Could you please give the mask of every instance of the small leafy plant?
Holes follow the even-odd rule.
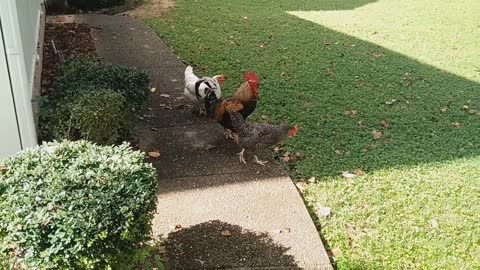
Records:
[[[78,92],[80,87],[95,88],[99,91],[104,90],[111,90],[119,93],[125,97],[127,103],[131,110],[139,110],[148,97],[149,91],[148,87],[149,81],[148,75],[143,71],[133,68],[122,66],[107,64],[103,64],[97,61],[86,59],[74,59],[65,63],[60,69],[56,80],[55,91],[53,95],[54,98],[61,97],[74,97]]]
[[[40,123],[42,139],[46,141],[67,139],[72,140],[86,139],[101,144],[111,144],[128,139],[128,132],[130,124],[148,97],[148,76],[142,71],[136,69],[120,66],[102,64],[93,60],[83,59],[75,59],[67,62],[59,69],[54,91],[46,98],[46,102],[41,106]]]
[[[119,261],[134,256],[145,242],[151,230],[151,222],[156,206],[156,196],[157,186],[155,169],[149,164],[144,164],[144,153],[133,151],[126,143],[119,146],[99,146],[86,141],[63,141],[44,144],[38,147],[26,150],[9,159],[0,162],[0,258],[12,261],[17,269],[108,269]]]
[[[49,121],[45,122],[44,131],[47,138],[77,140],[81,138],[102,144],[113,144],[117,142],[125,131],[125,118],[127,115],[123,109],[125,103],[125,99],[121,94],[111,91],[101,89],[97,90],[92,89],[85,91],[80,91],[76,99],[60,102],[63,106],[55,106],[48,117]]]

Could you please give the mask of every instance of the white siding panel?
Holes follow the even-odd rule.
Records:
[[[14,105],[7,66],[4,44],[2,37],[2,31],[0,26],[0,124],[1,122],[0,131],[0,158],[4,158],[15,153],[21,149],[20,137],[17,124]]]

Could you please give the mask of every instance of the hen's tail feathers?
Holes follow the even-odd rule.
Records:
[[[298,125],[295,125],[290,131],[289,129],[288,136],[291,137],[295,136],[298,132],[299,130]]]

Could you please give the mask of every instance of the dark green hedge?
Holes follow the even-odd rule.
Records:
[[[0,258],[16,261],[16,267],[20,269],[105,269],[119,261],[128,261],[128,256],[145,241],[150,232],[156,201],[157,184],[155,171],[150,164],[144,164],[144,153],[132,151],[128,145],[112,146],[100,146],[84,141],[71,142],[65,141],[45,144],[36,148],[24,151],[9,159],[0,162]]]
[[[142,105],[147,99],[149,91],[148,87],[149,81],[148,75],[143,71],[133,68],[117,65],[103,64],[97,61],[82,59],[75,59],[67,62],[60,68],[57,77],[55,87],[54,96],[70,97],[75,95],[79,87],[92,87],[100,89],[106,89],[115,91],[123,95],[131,109],[136,110],[140,109]]]
[[[67,139],[72,140],[86,139],[101,144],[111,144],[120,142],[128,139],[130,126],[148,97],[149,91],[148,86],[149,82],[148,77],[143,71],[127,67],[103,64],[92,60],[78,59],[66,62],[59,70],[54,89],[50,95],[45,99],[45,103],[41,106],[40,119],[41,136],[44,141]]]
[[[127,1],[123,0],[68,0],[69,4],[70,5],[78,9],[91,10],[93,10],[101,8],[106,8],[124,4]]]

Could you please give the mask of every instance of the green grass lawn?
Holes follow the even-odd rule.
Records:
[[[194,1],[178,0],[176,8],[161,19],[152,19],[146,21],[183,59],[198,66],[197,72],[210,75],[222,72],[230,77],[222,91],[228,96],[240,85],[242,72],[255,70],[261,77],[261,100],[254,117],[259,121],[266,114],[272,122],[286,121],[299,124],[301,130],[297,138],[287,141],[286,151],[303,153],[306,158],[286,165],[293,179],[316,177],[317,183],[308,186],[306,197],[313,213],[317,203],[333,208],[329,218],[320,218],[323,236],[337,255],[334,259],[339,269],[475,269],[480,267],[480,74],[480,2],[475,0],[449,1],[344,0],[300,1],[232,0],[228,1],[200,0]],[[348,180],[341,177],[342,172],[360,169],[367,175]]]

